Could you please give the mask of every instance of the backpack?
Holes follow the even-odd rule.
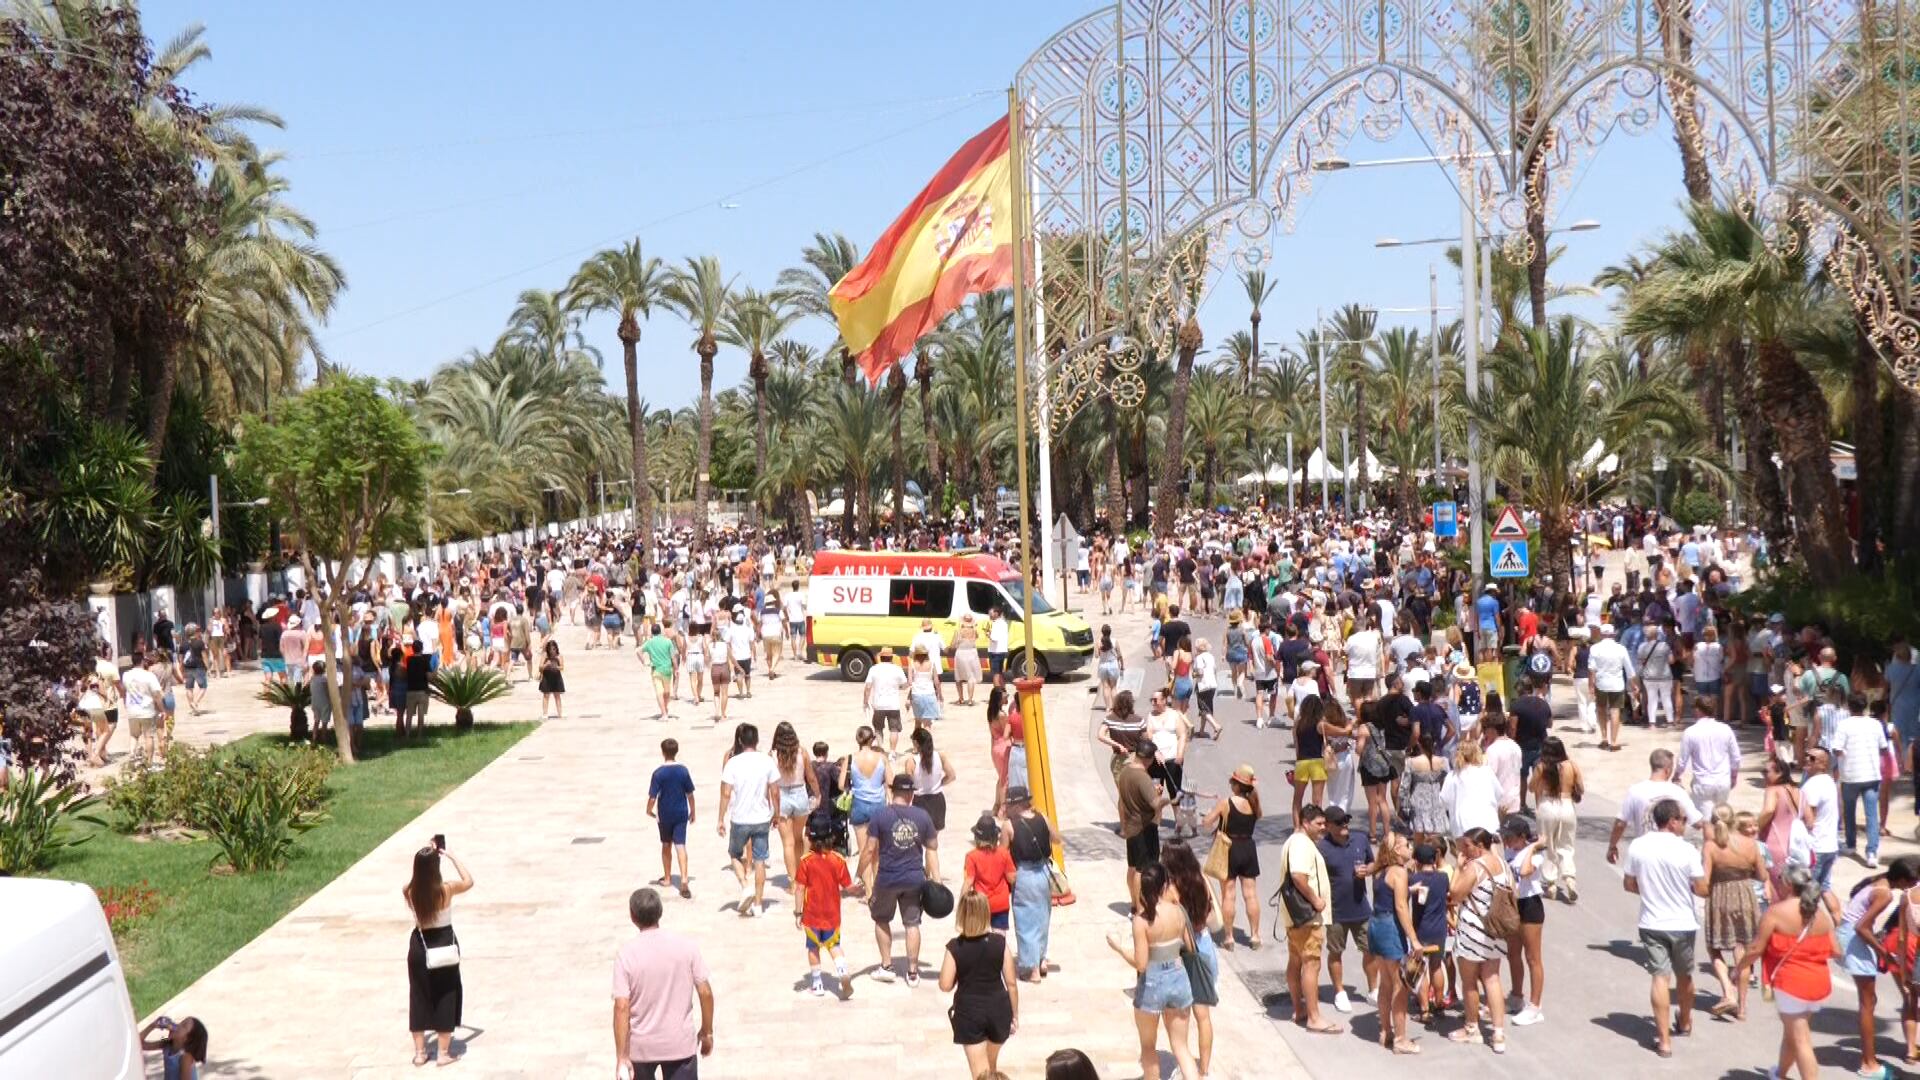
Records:
[[[1489,900],[1482,914],[1482,925],[1490,937],[1504,941],[1519,934],[1522,926],[1513,880],[1510,874],[1492,880]]]
[[[1552,659],[1547,652],[1534,652],[1527,658],[1527,666],[1530,673],[1540,677],[1549,677],[1552,673]]]
[[[1392,765],[1384,746],[1384,734],[1379,724],[1371,721],[1366,724],[1367,738],[1360,757],[1359,768],[1364,778],[1376,780],[1383,780],[1392,777]]]

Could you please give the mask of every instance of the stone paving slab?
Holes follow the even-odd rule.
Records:
[[[934,978],[951,921],[927,921],[922,984],[914,991],[866,978],[876,959],[869,920],[856,900],[847,904],[843,934],[856,991],[850,1001],[811,998],[777,844],[770,873],[767,918],[743,921],[730,906],[737,893],[713,826],[719,763],[733,730],[685,701],[666,722],[651,718],[646,675],[630,651],[585,651],[578,628],[561,627],[568,663],[567,718],[548,722],[159,1011],[204,1019],[212,1035],[212,1077],[418,1077],[409,1063],[404,956],[411,919],[400,897],[413,853],[433,832],[445,833],[478,882],[453,909],[464,956],[466,1076],[605,1077],[613,1064],[609,1031],[611,958],[633,931],[626,917],[626,894],[658,874],[658,837],[643,809],[660,738],[674,736],[698,784],[696,821],[689,833],[694,899],[669,896],[664,925],[701,942],[717,999],[716,1054],[701,1065],[707,1077],[786,1075],[797,1055],[829,1055],[834,1068],[895,1077],[953,1077],[965,1071]],[[1001,1066],[1012,1077],[1039,1076],[1047,1053],[1068,1045],[1084,1049],[1108,1078],[1140,1075],[1127,970],[1102,939],[1124,923],[1124,867],[1116,837],[1100,826],[1116,815],[1102,782],[1106,769],[1085,739],[1092,695],[1084,676],[1048,688],[1049,739],[1066,834],[1077,857],[1068,866],[1080,902],[1054,912],[1051,953],[1059,968],[1042,987],[1022,986],[1022,1027],[1003,1051]],[[843,754],[861,720],[858,686],[790,661],[773,683],[756,673],[754,699],[735,702],[729,719],[755,721],[766,746],[777,721],[792,720],[804,746],[823,738]],[[941,867],[957,884],[970,824],[991,799],[992,781],[982,697],[972,709],[950,706],[937,734],[955,769]],[[1305,1076],[1282,1036],[1263,1020],[1260,1005],[1237,980],[1222,979],[1214,1078]],[[211,726],[233,731],[276,727],[284,718],[233,693],[238,676],[221,686],[217,714],[181,726],[190,742]],[[530,686],[483,711],[482,719],[531,718],[539,708]]]

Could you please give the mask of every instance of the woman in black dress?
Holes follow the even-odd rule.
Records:
[[[458,859],[434,843],[416,852],[411,880],[403,889],[403,896],[417,921],[408,946],[409,1027],[415,1049],[413,1064],[420,1067],[428,1061],[426,1033],[432,1031],[437,1035],[439,1063],[444,1066],[458,1060],[451,1047],[453,1031],[461,1022],[462,990],[457,939],[451,925],[451,898],[472,888],[473,880]],[[460,876],[457,882],[444,882],[441,869],[442,856],[451,863]],[[429,968],[429,950],[433,950],[435,963],[450,957],[451,963]]]
[[[1215,841],[1228,843],[1225,873],[1220,890],[1221,912],[1225,928],[1222,947],[1229,950],[1234,948],[1235,903],[1236,884],[1244,900],[1249,923],[1250,948],[1258,949],[1262,943],[1260,934],[1261,910],[1257,891],[1260,869],[1254,835],[1261,813],[1255,771],[1250,764],[1241,764],[1229,778],[1230,795],[1219,802],[1202,824],[1201,832],[1218,830],[1219,836]]]
[[[563,674],[564,664],[557,641],[550,639],[545,643],[538,688],[542,697],[543,719],[547,719],[550,709],[553,720],[561,718],[561,700],[565,690]]]
[[[939,989],[955,994],[949,1012],[955,1043],[964,1047],[970,1075],[981,1076],[996,1072],[999,1050],[1017,1028],[1018,996],[1013,954],[1007,947],[1007,937],[991,930],[990,903],[985,895],[969,888],[958,900],[954,920],[959,935],[949,941],[942,962]]]

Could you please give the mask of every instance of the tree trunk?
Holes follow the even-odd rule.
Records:
[[[1546,156],[1548,141],[1543,139],[1529,161],[1524,181],[1528,206],[1526,226],[1531,242],[1532,256],[1527,267],[1529,295],[1533,329],[1544,331],[1547,327],[1546,292],[1549,255],[1546,215],[1548,187]],[[1527,130],[1533,131],[1539,119],[1535,116],[1528,121]]]
[[[854,467],[850,464],[845,478],[843,492],[843,505],[841,527],[841,541],[849,546],[855,546],[854,541],[858,539],[856,528],[857,519],[856,512],[857,507],[855,473]]]
[[[1830,414],[1821,388],[1784,341],[1772,340],[1758,344],[1756,362],[1762,408],[1777,437],[1798,553],[1816,585],[1833,585],[1844,578],[1851,566],[1848,535],[1832,466],[1828,435]]]
[[[890,371],[888,391],[888,405],[890,416],[890,439],[892,458],[891,482],[892,490],[892,533],[897,539],[905,536],[906,463],[903,444],[904,397],[907,381],[903,366],[897,362]]]
[[[1200,327],[1190,314],[1177,335],[1177,363],[1169,400],[1163,462],[1154,510],[1154,532],[1160,537],[1170,536],[1181,505],[1179,482],[1184,473],[1184,445],[1187,404],[1195,355],[1203,341]]]
[[[1736,410],[1739,417],[1746,458],[1752,521],[1759,525],[1773,552],[1776,564],[1790,550],[1792,534],[1787,524],[1785,498],[1778,470],[1773,461],[1774,435],[1760,406],[1758,381],[1745,342],[1736,335],[1725,342],[1726,373],[1742,391],[1736,395]]]
[[[1213,493],[1214,489],[1215,454],[1210,446],[1203,452],[1202,465],[1202,502],[1204,510],[1210,510],[1214,505]]]
[[[998,519],[997,486],[997,475],[992,458],[991,447],[983,442],[977,453],[977,479],[981,492],[982,504],[990,524],[997,523]]]
[[[1891,436],[1888,443],[1886,457],[1894,471],[1891,488],[1892,500],[1884,509],[1884,541],[1887,557],[1892,560],[1920,554],[1920,394],[1900,389],[1892,393],[1889,402]]]
[[[1690,200],[1697,204],[1712,203],[1711,173],[1703,152],[1704,140],[1695,105],[1695,89],[1691,81],[1669,74],[1663,79],[1674,127],[1673,134],[1683,164],[1683,182]],[[1691,23],[1691,0],[1655,0],[1656,15],[1662,39],[1662,50],[1670,71],[1691,70],[1691,50],[1693,38]]]
[[[1717,450],[1726,447],[1725,427],[1724,373],[1716,369],[1714,351],[1706,344],[1692,344],[1685,349],[1684,358],[1693,380],[1693,388],[1712,433],[1713,444]]]
[[[1260,325],[1263,317],[1257,306],[1249,313],[1250,347],[1250,354],[1243,376],[1242,392],[1251,400],[1254,393],[1255,378],[1260,361]],[[1254,445],[1254,424],[1249,424],[1244,432],[1243,446],[1251,455]]]
[[[750,356],[750,373],[755,399],[755,454],[756,478],[764,476],[767,471],[769,412],[767,400],[767,362],[764,353],[756,349]],[[761,500],[756,496],[751,502],[752,520],[758,525],[761,515]]]
[[[149,356],[148,370],[143,380],[143,389],[148,394],[146,401],[148,413],[146,433],[150,457],[148,471],[149,482],[157,475],[164,449],[173,398],[178,366],[171,352],[164,349],[143,347],[142,351]]]
[[[1566,508],[1551,508],[1543,507],[1540,520],[1540,532],[1541,544],[1544,549],[1540,554],[1541,561],[1553,577],[1553,584],[1558,592],[1565,594],[1578,585],[1573,579],[1571,542],[1574,530]]]
[[[657,554],[651,527],[652,515],[652,492],[650,482],[645,417],[641,415],[637,367],[637,345],[640,337],[638,325],[630,313],[623,317],[618,333],[622,344],[627,394],[627,411],[631,441],[632,475],[631,481],[635,508],[635,528],[643,544],[644,558],[649,566],[657,565]]]
[[[929,520],[944,519],[944,495],[945,481],[942,475],[940,451],[932,412],[931,395],[933,368],[929,353],[924,350],[917,355],[915,373],[927,468],[927,489],[923,494],[923,515]]]
[[[1150,512],[1149,486],[1151,482],[1148,458],[1148,435],[1144,418],[1136,417],[1133,422],[1134,429],[1130,440],[1131,450],[1126,468],[1125,480],[1129,488],[1129,528],[1146,528],[1151,525]]]
[[[694,510],[691,546],[694,551],[704,550],[708,531],[708,509],[714,414],[712,387],[717,343],[709,336],[702,336],[696,347],[700,362],[701,393],[698,410],[699,424],[696,473],[694,487]]]
[[[1872,342],[1856,319],[1856,347],[1850,388],[1851,410],[1849,422],[1855,445],[1856,469],[1855,491],[1859,504],[1859,527],[1856,542],[1856,562],[1863,572],[1876,572],[1881,566],[1880,542],[1890,479],[1884,454],[1884,433],[1880,394],[1879,370],[1881,362]]]
[[[1106,518],[1109,532],[1116,537],[1126,532],[1126,488],[1121,463],[1121,437],[1110,411],[1109,420],[1108,451],[1106,455]]]

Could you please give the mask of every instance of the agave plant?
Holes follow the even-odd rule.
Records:
[[[457,730],[469,730],[474,724],[473,708],[507,696],[512,691],[508,679],[498,671],[482,668],[460,668],[446,667],[434,672],[430,681],[430,695],[455,709],[455,726]]]
[[[100,796],[89,794],[83,784],[64,783],[53,773],[29,767],[6,787],[0,789],[0,877],[18,874],[47,867],[62,850],[86,842],[92,834],[75,837],[64,832],[62,826],[70,820],[104,825],[103,821],[87,811],[102,800]]]
[[[297,742],[309,738],[308,710],[312,701],[310,688],[306,683],[292,682],[273,682],[268,684],[255,696],[268,705],[289,708],[289,738]]]

